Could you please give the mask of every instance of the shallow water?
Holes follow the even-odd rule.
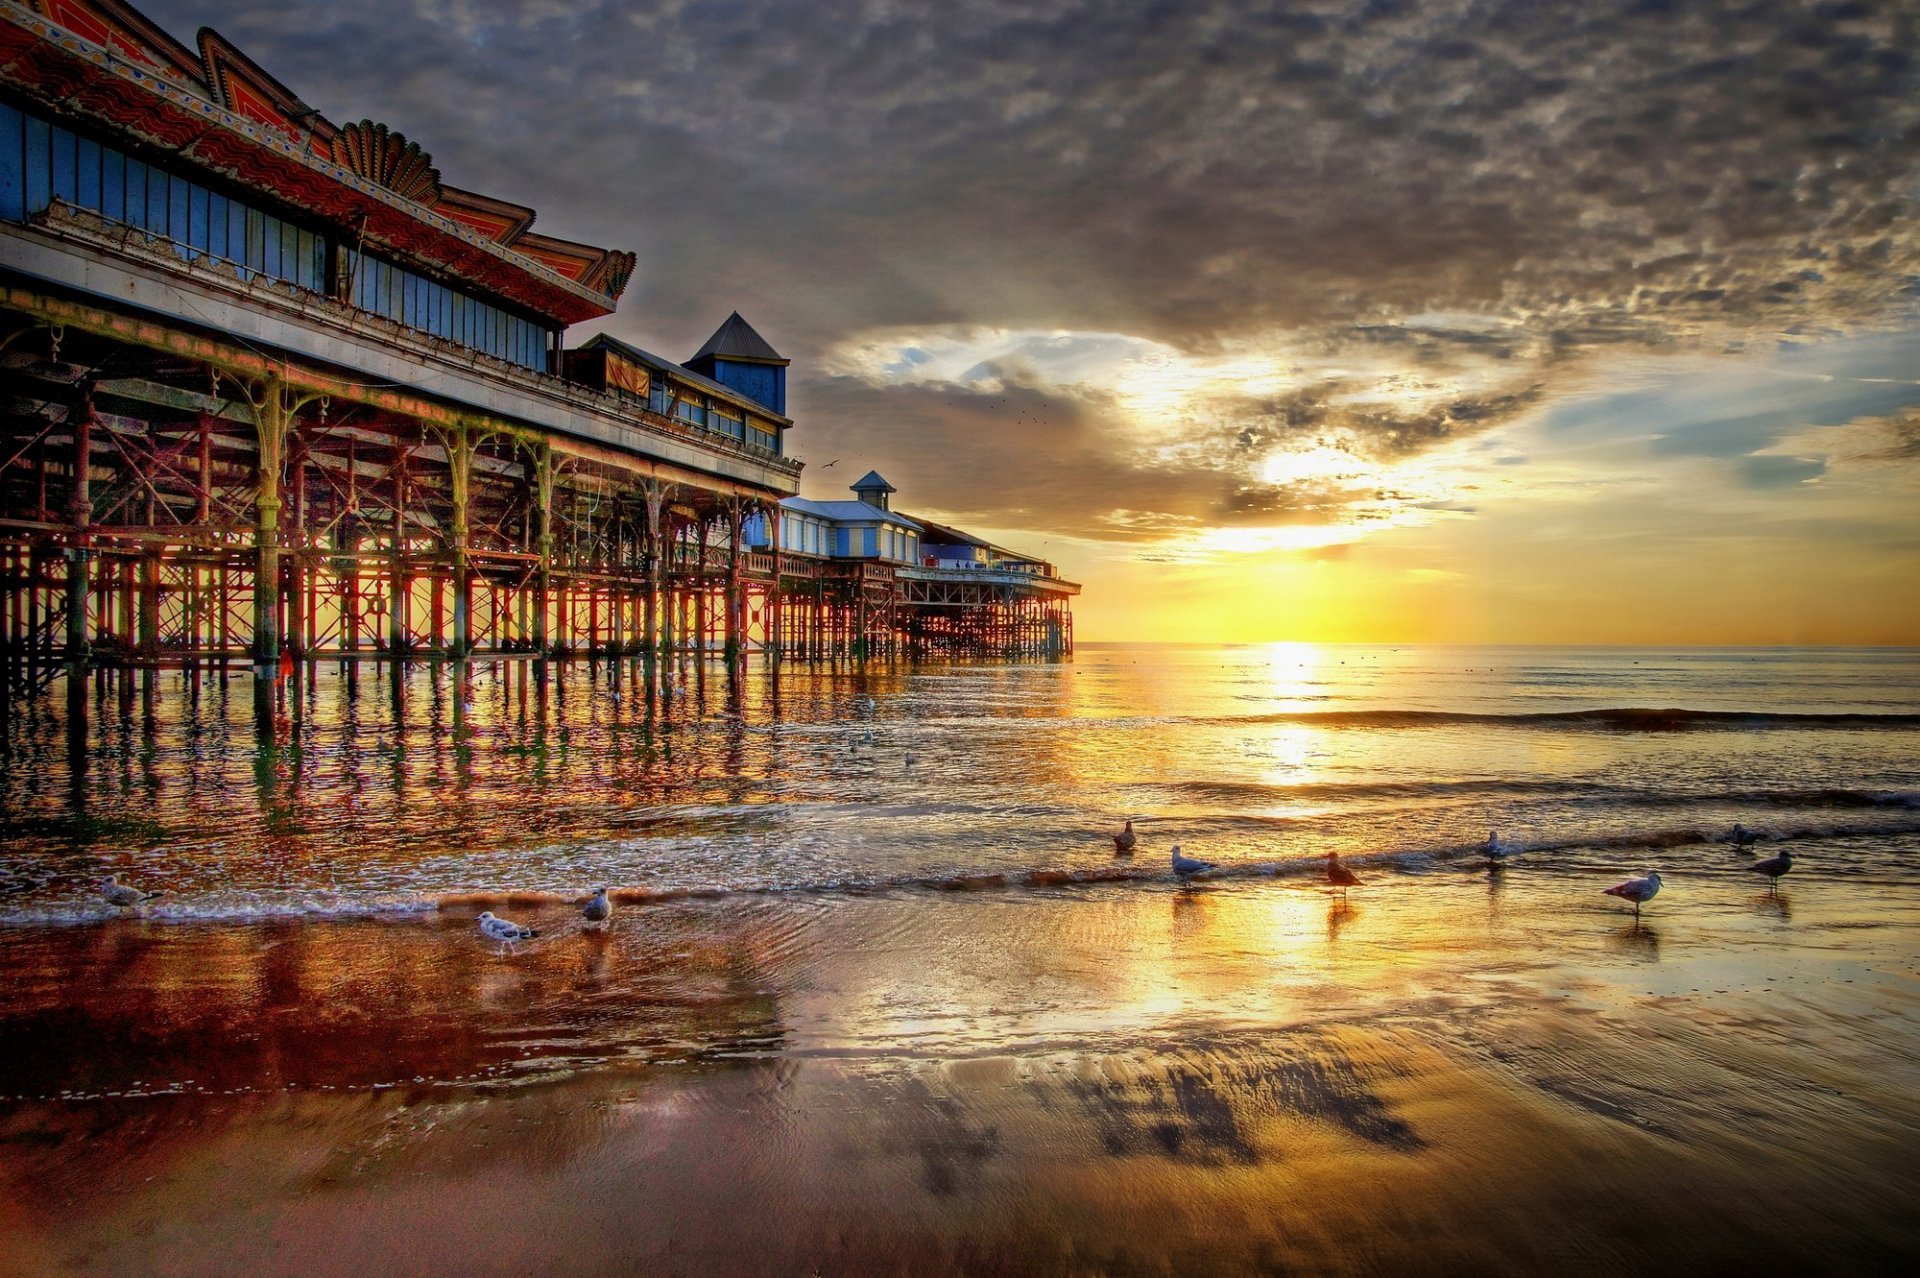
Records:
[[[401,685],[322,671],[258,742],[247,684],[162,677],[100,690],[81,751],[70,750],[63,699],[17,722],[0,784],[7,830],[0,867],[0,1229],[25,1272],[778,1272],[1615,1271],[1628,1267],[1903,1271],[1920,1246],[1920,884],[1920,654],[1824,651],[1683,651],[1087,648],[1072,664],[755,674],[732,705],[716,674],[649,709],[627,670],[568,668],[542,689],[521,664],[480,670],[470,691],[423,667]],[[167,892],[133,917],[109,918],[85,883],[108,871]],[[1725,836],[1735,820],[1796,861],[1776,893]],[[1667,879],[1641,921],[1600,887],[1652,865]],[[478,909],[506,912],[542,933],[503,955],[473,929]],[[587,929],[567,901],[601,882],[617,889],[613,923]],[[1342,898],[1319,881],[1321,851],[1338,850],[1367,880]],[[1165,868],[1174,841],[1222,870],[1183,886]],[[1493,826],[1520,849],[1494,874],[1476,849]],[[1134,815],[1140,850],[1117,861],[1107,833]]]

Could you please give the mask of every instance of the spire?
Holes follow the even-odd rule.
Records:
[[[851,486],[852,491],[865,503],[883,510],[890,509],[888,495],[898,491],[875,470],[869,472],[862,478]]]
[[[689,368],[708,358],[786,365],[790,362],[780,354],[735,310],[688,362]]]

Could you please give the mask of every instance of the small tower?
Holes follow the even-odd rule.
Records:
[[[883,510],[889,510],[889,494],[898,491],[875,470],[870,472],[850,487],[860,501]]]
[[[781,416],[786,416],[785,393],[785,373],[790,361],[782,357],[735,310],[695,355],[686,362],[686,367],[751,399]]]

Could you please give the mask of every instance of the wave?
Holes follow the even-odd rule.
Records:
[[[439,916],[466,921],[486,910],[525,912],[533,922],[559,915],[571,919],[584,891],[481,889],[358,898],[341,895],[275,897],[253,894],[162,898],[128,915],[93,900],[16,904],[0,910],[0,927],[77,926],[124,920],[170,924],[242,924],[304,919],[320,921],[378,917]],[[1091,866],[966,869],[907,875],[848,876],[783,883],[734,885],[613,886],[609,895],[618,906],[641,907],[714,900],[928,892],[942,894],[1047,889],[1084,889],[1110,885],[1171,886],[1179,881],[1157,857],[1130,864],[1116,862]],[[1625,854],[1696,849],[1707,866],[1725,861],[1730,851],[1725,830],[1676,826],[1565,840],[1510,841],[1510,865],[1552,869],[1595,868],[1583,853],[1598,853],[1611,866],[1623,863]],[[1478,842],[1447,846],[1340,851],[1346,863],[1360,870],[1412,872],[1458,866],[1477,870],[1485,865],[1485,852]],[[1802,824],[1756,829],[1759,841],[1767,845],[1920,836],[1920,821],[1892,825]],[[1325,871],[1320,856],[1250,860],[1224,862],[1200,880],[1318,879]]]
[[[1134,783],[1129,790],[1156,792],[1185,799],[1225,802],[1398,799],[1487,798],[1541,796],[1573,803],[1599,803],[1625,806],[1738,805],[1851,808],[1903,807],[1920,809],[1920,791],[1828,787],[1683,791],[1612,785],[1585,780],[1476,779],[1432,781],[1278,783],[1208,779]]]
[[[1920,729],[1920,713],[1741,711],[1701,710],[1682,708],[1615,707],[1566,711],[1476,712],[1399,709],[1335,711],[1289,711],[1250,716],[1231,716],[1198,720],[1225,726],[1254,723],[1291,723],[1330,727],[1384,728],[1471,725],[1495,727],[1553,726],[1621,731],[1682,731],[1701,728],[1825,727],[1863,729]]]

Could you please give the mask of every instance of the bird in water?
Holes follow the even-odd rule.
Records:
[[[1506,859],[1513,849],[1512,845],[1500,839],[1497,830],[1490,830],[1484,848],[1487,859],[1487,868],[1491,870],[1500,870],[1505,868]]]
[[[1124,828],[1113,836],[1116,856],[1130,856],[1134,852],[1137,839],[1131,819],[1125,821]]]
[[[609,920],[612,910],[612,904],[609,898],[609,889],[603,887],[593,896],[585,901],[581,907],[583,917],[590,923],[601,923]]]
[[[1752,844],[1757,840],[1754,832],[1749,830],[1740,823],[1735,823],[1729,834],[1729,840],[1736,851],[1750,855]]]
[[[1174,845],[1171,849],[1171,864],[1174,873],[1183,879],[1196,875],[1213,872],[1218,867],[1213,863],[1184,856],[1179,845]]]
[[[1602,891],[1631,902],[1635,905],[1635,918],[1639,918],[1641,906],[1655,896],[1663,885],[1658,871],[1648,870],[1644,877],[1630,878]]]
[[[535,930],[494,915],[489,911],[483,911],[479,916],[477,922],[482,933],[490,939],[502,942],[503,951],[511,951],[512,942],[534,938],[537,934]]]
[[[1340,889],[1343,894],[1352,886],[1361,884],[1365,881],[1339,862],[1338,852],[1327,852],[1326,857],[1327,861],[1326,872],[1327,882]]]
[[[99,882],[98,886],[101,897],[109,904],[124,909],[134,908],[145,902],[163,895],[160,891],[147,892],[133,886],[118,884],[116,876],[109,875]]]
[[[1784,850],[1775,856],[1744,867],[1749,871],[1766,875],[1770,880],[1770,892],[1777,891],[1778,879],[1791,870],[1793,864],[1790,852]]]

